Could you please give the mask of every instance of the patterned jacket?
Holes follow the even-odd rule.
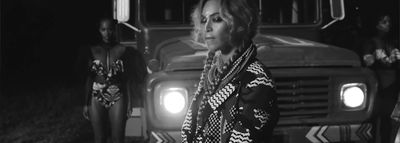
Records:
[[[251,46],[242,56],[244,59],[241,66],[237,70],[237,72],[233,72],[232,78],[228,78],[220,84],[217,90],[208,98],[206,102],[200,102],[204,97],[201,91],[194,99],[188,111],[182,127],[182,142],[186,143],[197,142],[229,142],[235,143],[258,142],[266,142],[271,137],[273,130],[277,123],[279,116],[276,100],[276,95],[273,82],[270,73],[262,63],[255,58],[256,53],[255,46]],[[197,112],[203,108],[201,113]]]

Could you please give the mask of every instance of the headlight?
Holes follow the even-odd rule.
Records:
[[[340,94],[341,100],[343,104],[345,109],[350,110],[360,110],[365,107],[366,95],[367,91],[366,86],[364,83],[350,83],[342,85]]]
[[[160,101],[163,108],[170,113],[176,114],[177,113],[181,112],[185,108],[187,99],[187,90],[182,88],[168,88],[161,91],[161,97],[160,95],[161,100]]]

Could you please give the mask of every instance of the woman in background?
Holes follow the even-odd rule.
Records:
[[[90,47],[90,57],[88,63],[88,71],[85,90],[86,104],[84,107],[83,112],[85,118],[91,121],[94,133],[94,138],[96,143],[105,143],[110,135],[107,133],[111,133],[112,142],[117,143],[124,143],[126,121],[129,114],[129,109],[132,109],[133,104],[131,103],[140,101],[140,98],[142,89],[140,85],[144,82],[144,78],[146,74],[144,62],[139,52],[130,47],[126,47],[118,43],[116,40],[115,30],[117,22],[110,18],[105,18],[100,20],[98,30],[101,37],[98,43]]]
[[[390,115],[396,103],[399,90],[399,71],[400,51],[398,45],[398,41],[394,40],[390,35],[391,27],[391,17],[387,14],[380,14],[373,22],[372,27],[374,30],[373,36],[364,44],[363,55],[363,60],[365,65],[373,70],[377,76],[379,85],[378,87],[377,106],[378,121],[380,125],[380,135],[382,143],[389,143],[393,138],[394,130],[392,121]]]

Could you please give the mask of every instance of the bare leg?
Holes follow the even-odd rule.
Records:
[[[127,102],[125,96],[122,96],[120,100],[118,101],[112,106],[111,107],[109,111],[109,117],[111,124],[111,132],[113,143],[124,143],[125,135],[125,130],[127,115]]]
[[[107,111],[95,98],[92,98],[91,105],[89,108],[89,114],[94,134],[95,143],[106,143],[107,135],[106,136],[107,130],[106,121],[107,113],[106,115]]]

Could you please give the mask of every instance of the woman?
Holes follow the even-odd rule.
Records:
[[[397,43],[390,36],[391,23],[391,19],[389,15],[385,14],[379,16],[373,24],[374,31],[374,35],[364,44],[363,59],[366,66],[371,66],[375,69],[383,69],[394,68],[397,66],[395,66],[397,62],[400,58],[400,53],[398,48],[396,47]]]
[[[100,20],[99,27],[99,32],[101,39],[99,43],[91,47],[90,48],[91,54],[88,67],[89,71],[87,77],[85,93],[86,97],[86,104],[84,107],[84,117],[90,120],[94,131],[95,143],[101,143],[106,142],[108,135],[106,134],[111,132],[111,138],[114,143],[123,143],[124,141],[126,120],[129,112],[128,108],[132,109],[133,102],[138,102],[140,96],[141,90],[140,86],[143,81],[146,74],[145,70],[144,63],[139,53],[132,48],[122,46],[116,41],[115,30],[116,23],[114,20],[105,18]]]
[[[256,59],[256,46],[251,42],[256,33],[258,18],[257,6],[252,2],[255,0],[201,0],[193,12],[192,16],[195,27],[193,33],[196,42],[204,43],[209,50],[201,77],[197,91],[196,91],[191,105],[188,111],[182,127],[182,142],[263,142],[268,140],[278,120],[279,113],[276,103],[276,97],[273,83],[270,73],[262,63]]]
[[[399,90],[398,86],[399,76],[398,77],[399,68],[400,52],[396,43],[390,36],[391,23],[391,19],[389,15],[385,14],[381,14],[374,20],[373,25],[371,25],[374,30],[374,34],[364,45],[364,50],[363,59],[366,66],[374,70],[377,76],[379,84],[377,101],[378,105],[378,110],[377,110],[379,117],[381,142],[391,142],[388,140],[393,140],[393,127],[390,115],[395,106]]]

